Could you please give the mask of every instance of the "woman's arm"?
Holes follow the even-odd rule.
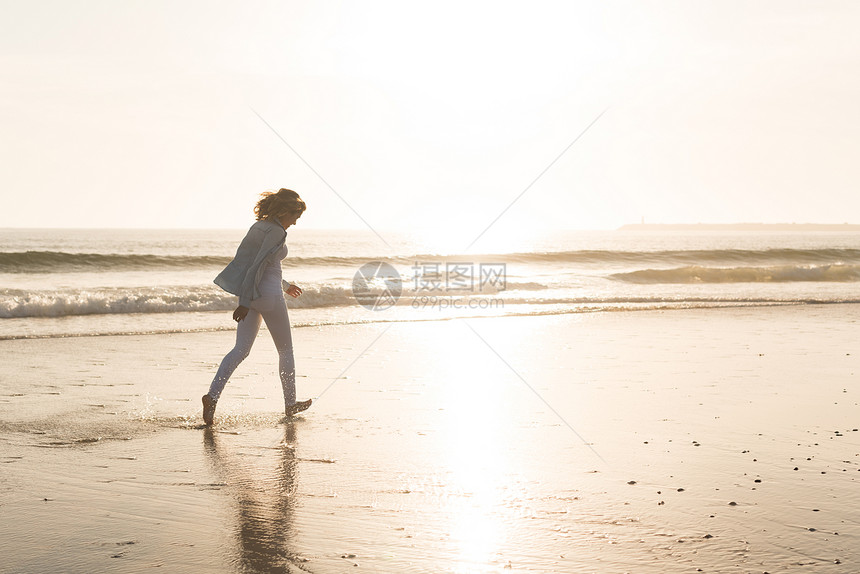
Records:
[[[288,281],[282,279],[282,287],[284,292],[290,295],[295,298],[301,295],[303,291],[301,288],[296,285],[294,285]]]
[[[233,314],[233,320],[237,322],[244,320],[249,312],[249,308],[241,305],[237,307]]]

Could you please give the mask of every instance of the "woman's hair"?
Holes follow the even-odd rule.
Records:
[[[297,192],[286,188],[282,188],[276,192],[265,192],[261,194],[261,198],[257,203],[254,210],[257,220],[261,220],[271,217],[279,217],[286,214],[301,213],[306,210],[306,204],[299,196]]]

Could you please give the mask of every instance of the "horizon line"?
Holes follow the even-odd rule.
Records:
[[[625,223],[615,227],[565,228],[542,230],[550,232],[605,231],[615,231],[633,228],[704,228],[755,227],[766,228],[785,227],[789,228],[816,227],[842,228],[853,227],[860,229],[860,223],[843,222],[839,223],[807,222],[749,222],[715,223],[704,222],[686,223],[653,223],[639,222]],[[243,226],[229,227],[160,227],[138,226],[114,227],[74,226],[0,226],[1,231],[39,231],[43,230],[50,231],[60,230],[69,231],[240,231],[248,228]],[[335,231],[372,232],[363,227],[317,227],[299,226],[289,231]],[[433,227],[415,227],[411,228],[388,228],[383,231],[399,233],[430,231]]]

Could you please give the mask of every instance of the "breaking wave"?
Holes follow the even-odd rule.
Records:
[[[613,274],[611,278],[630,283],[645,284],[733,283],[778,283],[801,282],[853,282],[860,281],[860,264],[830,264],[828,265],[788,265],[761,267],[733,267],[727,268],[691,266],[669,269],[649,269]]]
[[[289,257],[281,263],[285,267],[324,266],[357,268],[369,261],[380,260],[399,265],[413,265],[417,263],[456,261],[491,263],[554,264],[620,264],[627,265],[648,264],[761,266],[776,265],[860,264],[860,249],[777,249],[751,250],[735,249],[642,251],[588,250],[483,254],[424,254],[366,257]],[[55,251],[25,251],[21,252],[0,252],[0,273],[45,273],[79,271],[143,270],[223,267],[230,261],[232,255],[169,255],[70,253]]]
[[[9,289],[0,289],[0,318],[53,317],[114,314],[199,312],[232,310],[236,305],[236,297],[213,285],[192,285],[188,286],[76,289],[28,291]],[[305,286],[302,296],[296,299],[286,297],[290,308],[318,308],[357,305],[351,286],[329,285]],[[514,283],[508,282],[508,291],[535,291],[548,288],[543,284],[532,282]],[[458,296],[499,294],[495,291],[473,291],[457,292]],[[406,293],[407,298],[416,293]]]
[[[236,297],[213,286],[182,286],[176,287],[106,288],[82,290],[22,291],[0,290],[0,318],[49,317],[107,314],[197,312],[230,310],[236,307]],[[297,308],[326,307],[350,304],[354,302],[351,290],[338,287],[323,286],[316,289],[305,289],[301,299],[290,299],[289,306]]]

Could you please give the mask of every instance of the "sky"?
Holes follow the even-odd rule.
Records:
[[[484,228],[549,230],[612,229],[627,223],[860,222],[860,34],[860,3],[852,1],[705,1],[413,2],[368,0],[360,2],[42,1],[0,1],[0,155],[0,227],[244,228],[253,220],[252,207],[261,192],[286,186],[299,192],[309,207],[300,224],[312,228],[423,229],[430,233],[474,235]]]

